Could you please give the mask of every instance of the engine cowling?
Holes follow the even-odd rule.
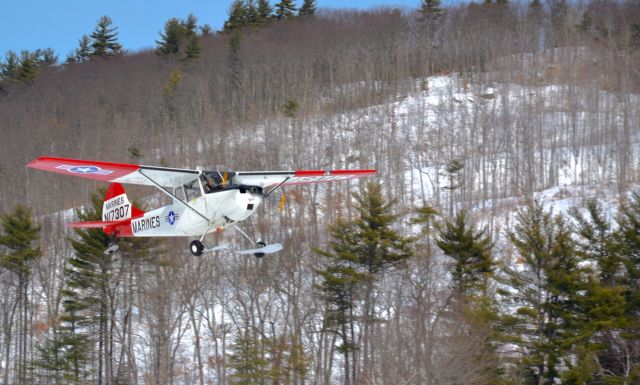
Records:
[[[240,186],[235,192],[233,198],[223,210],[226,217],[234,221],[242,221],[252,214],[262,202],[263,198],[262,192],[259,187],[247,186]]]

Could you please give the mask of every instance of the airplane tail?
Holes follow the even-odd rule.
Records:
[[[106,222],[115,221],[120,221],[137,217],[142,215],[145,213],[131,204],[122,185],[118,183],[112,183],[107,190],[104,199],[102,214],[102,220]]]
[[[109,235],[115,234],[118,236],[131,236],[130,225],[131,219],[143,216],[145,212],[132,205],[127,196],[123,186],[118,183],[112,183],[107,190],[104,199],[102,214],[102,221],[78,222],[71,223],[66,226],[73,228],[102,228],[105,233]]]

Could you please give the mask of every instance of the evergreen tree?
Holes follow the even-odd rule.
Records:
[[[476,230],[468,222],[468,216],[466,210],[462,210],[451,220],[447,220],[439,229],[436,244],[446,255],[454,260],[449,270],[452,278],[453,298],[450,304],[450,310],[458,313],[462,316],[459,328],[470,334],[478,334],[483,336],[484,343],[474,352],[478,361],[486,363],[482,370],[483,377],[487,378],[489,383],[498,378],[499,373],[498,368],[487,363],[497,361],[497,353],[493,344],[499,339],[497,323],[498,319],[497,308],[493,295],[489,291],[489,281],[494,272],[494,264],[491,253],[492,245],[491,238],[485,234],[485,230]]]
[[[568,30],[566,28],[568,24],[569,14],[569,8],[567,0],[549,0],[549,18],[552,31],[549,35],[552,44],[556,46],[560,44],[564,44],[568,38],[567,35]]]
[[[640,192],[634,192],[628,202],[621,206],[617,233],[615,237],[615,241],[619,247],[620,262],[624,268],[624,275],[616,277],[622,282],[626,298],[625,315],[630,322],[623,328],[621,336],[625,341],[625,351],[629,352],[625,357],[628,364],[622,367],[627,383],[637,382],[640,378]]]
[[[326,303],[325,318],[323,328],[327,331],[334,333],[340,338],[341,345],[337,349],[344,357],[344,366],[345,384],[350,384],[350,379],[355,375],[352,371],[352,358],[357,348],[354,332],[354,323],[360,318],[355,313],[357,293],[359,288],[369,279],[369,275],[359,270],[358,257],[356,247],[358,241],[354,223],[340,221],[330,228],[331,239],[330,246],[331,251],[315,250],[329,259],[329,263],[324,269],[317,272],[322,277],[322,283],[317,287]]]
[[[58,62],[58,58],[54,51],[50,47],[45,49],[37,49],[35,52],[35,56],[39,66],[43,67],[54,66]]]
[[[229,16],[228,20],[224,23],[224,31],[229,32],[241,28],[245,27],[247,24],[247,12],[244,0],[234,0],[230,7],[229,12]]]
[[[275,338],[269,345],[268,353],[271,363],[271,375],[273,383],[282,384],[288,384],[303,383],[308,371],[309,362],[304,352],[304,348],[301,342],[299,335],[294,334],[288,337],[284,335]]]
[[[282,20],[286,19],[287,20],[291,19],[295,17],[296,6],[294,0],[282,0],[275,4],[275,12],[276,18]]]
[[[186,61],[196,60],[200,58],[201,50],[201,49],[198,37],[195,37],[195,36],[190,39],[185,51],[185,56],[183,60]]]
[[[112,27],[112,21],[110,17],[106,16],[102,16],[99,20],[95,29],[90,35],[92,39],[91,47],[92,51],[90,55],[95,56],[103,57],[120,55],[124,53],[122,47],[118,41],[117,27]]]
[[[232,353],[228,356],[227,365],[232,371],[230,378],[230,384],[235,385],[259,385],[272,382],[273,378],[273,374],[270,368],[269,361],[264,357],[265,345],[269,345],[268,341],[251,336],[249,332],[246,332],[239,336],[231,348]]]
[[[316,1],[314,0],[304,0],[302,7],[300,8],[298,16],[301,17],[311,17],[315,14],[317,6],[316,5]]]
[[[243,89],[243,83],[242,76],[243,66],[241,56],[241,48],[242,34],[239,29],[234,29],[231,35],[229,42],[229,55],[228,60],[229,68],[233,86],[235,90],[239,90]]]
[[[13,51],[8,51],[8,52],[4,61],[0,63],[0,79],[4,82],[13,81],[17,81],[18,74],[20,69],[20,59],[18,55]]]
[[[156,52],[164,55],[177,54],[180,50],[180,46],[186,34],[185,27],[183,23],[176,18],[171,18],[165,23],[164,32],[161,33],[161,40],[156,42],[158,45]]]
[[[530,31],[527,38],[527,45],[529,49],[535,52],[542,48],[540,44],[541,39],[540,38],[542,31],[544,19],[545,16],[543,6],[540,0],[532,0],[529,5],[527,11],[526,17],[527,25]]]
[[[181,21],[176,18],[172,18],[165,23],[165,29],[161,36],[161,40],[156,42],[158,46],[155,52],[161,55],[176,55],[183,52],[184,56],[180,59],[183,61],[188,61],[200,58],[201,49],[197,32],[197,19],[194,15],[190,14],[185,20]],[[185,41],[189,41],[188,42],[185,48]]]
[[[639,49],[640,47],[640,23],[633,23],[631,27],[631,34],[630,43],[631,47],[635,49]]]
[[[184,25],[185,32],[185,36],[188,38],[192,38],[197,36],[197,28],[198,30],[197,22],[197,18],[194,14],[189,14],[186,19],[182,22],[183,27]]]
[[[272,17],[273,12],[273,8],[270,4],[268,0],[258,0],[257,13],[258,11],[259,21],[262,23],[267,23]]]
[[[30,332],[30,321],[29,286],[32,266],[41,255],[40,249],[37,244],[39,238],[40,226],[34,224],[31,218],[31,210],[21,205],[17,205],[11,213],[5,214],[1,217],[3,232],[0,236],[0,267],[10,271],[18,278],[15,286],[16,310],[17,315],[16,324],[17,337],[15,350],[16,375],[17,383],[23,384],[33,382],[33,378],[29,378],[28,371],[28,336]]]
[[[433,24],[441,19],[443,15],[443,10],[441,7],[441,0],[421,0],[421,6],[419,10],[422,21],[429,24]]]
[[[389,267],[410,257],[411,253],[409,247],[410,240],[404,238],[391,226],[400,218],[390,212],[395,201],[386,202],[382,194],[380,185],[375,183],[369,183],[364,194],[353,194],[356,201],[356,210],[359,216],[354,222],[356,229],[355,237],[358,241],[356,250],[358,254],[358,263],[365,267],[368,274],[378,274]]]
[[[76,229],[77,239],[69,239],[75,255],[67,261],[67,266],[64,271],[65,285],[61,291],[63,310],[59,327],[40,351],[40,358],[36,364],[46,370],[51,378],[63,378],[72,383],[85,384],[90,373],[100,383],[111,383],[113,376],[112,366],[114,337],[112,333],[115,313],[114,306],[114,289],[117,285],[112,276],[117,263],[137,257],[148,250],[148,241],[141,243],[137,240],[122,241],[120,253],[126,253],[126,257],[118,258],[113,254],[103,253],[110,242],[110,237],[98,229]],[[100,190],[92,196],[93,207],[77,214],[81,221],[101,221],[104,190]]]
[[[485,292],[489,275],[493,272],[494,266],[491,255],[492,243],[490,237],[486,235],[484,230],[476,231],[468,225],[466,211],[461,210],[452,221],[446,221],[443,227],[439,232],[439,239],[435,242],[443,252],[454,260],[454,264],[451,270],[454,286],[457,293],[463,296]]]
[[[211,25],[207,24],[205,24],[200,27],[202,37],[208,37],[213,35],[214,33],[213,29],[212,29]]]
[[[343,340],[339,349],[345,356],[345,375],[349,384],[349,378],[355,378],[356,375],[353,364],[350,370],[350,354],[358,348],[354,339],[354,322],[361,319],[363,365],[367,367],[371,326],[378,320],[374,305],[377,282],[385,271],[410,257],[409,240],[399,235],[392,227],[399,217],[391,213],[391,208],[394,202],[386,202],[383,197],[380,184],[370,183],[362,195],[355,194],[357,218],[350,222],[340,222],[331,228],[332,241],[330,245],[330,251],[317,251],[330,260],[328,266],[318,274],[324,279],[319,287],[327,303],[327,323],[332,326],[332,330]],[[358,317],[354,313],[356,288],[361,292],[361,313]]]
[[[72,53],[68,55],[67,59],[67,63],[71,63],[75,62],[78,63],[82,63],[88,61],[91,55],[91,46],[90,48],[91,41],[88,35],[83,35],[79,42],[79,46]]]
[[[517,252],[519,268],[505,268],[509,290],[502,292],[509,300],[505,306],[510,309],[504,316],[504,327],[511,343],[520,347],[523,354],[522,363],[525,371],[529,372],[533,383],[544,384],[552,384],[560,379],[561,360],[572,348],[579,333],[579,314],[576,310],[588,288],[584,281],[589,272],[580,266],[575,244],[572,238],[572,231],[562,218],[544,210],[540,202],[534,202],[531,206],[519,212],[514,231],[509,233],[509,237]]]
[[[258,12],[257,6],[256,5],[255,0],[245,0],[245,6],[246,24],[250,26],[254,26],[260,24],[261,18]]]
[[[0,83],[29,83],[33,81],[42,68],[50,67],[57,63],[57,57],[52,49],[49,48],[45,49],[37,49],[32,52],[23,49],[19,57],[14,51],[9,51],[5,62],[0,62]]]
[[[21,82],[26,83],[30,82],[34,80],[38,72],[38,66],[36,54],[32,54],[28,51],[23,51],[21,57],[18,74],[16,79]]]

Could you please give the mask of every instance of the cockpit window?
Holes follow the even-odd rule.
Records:
[[[203,187],[204,187],[205,193],[209,193],[221,190],[230,185],[233,174],[234,173],[228,172],[206,171],[201,175]]]
[[[201,195],[200,194],[200,189],[198,181],[198,179],[196,179],[184,185],[183,185],[186,197],[186,200],[189,201],[196,198]]]

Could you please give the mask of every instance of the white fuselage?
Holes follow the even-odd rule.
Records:
[[[235,187],[210,193],[193,199],[188,202],[189,207],[180,201],[174,200],[172,204],[147,212],[141,217],[131,220],[131,230],[133,236],[141,237],[162,236],[201,236],[206,233],[220,231],[233,223],[242,221],[253,214],[262,201],[262,194],[248,189]]]

